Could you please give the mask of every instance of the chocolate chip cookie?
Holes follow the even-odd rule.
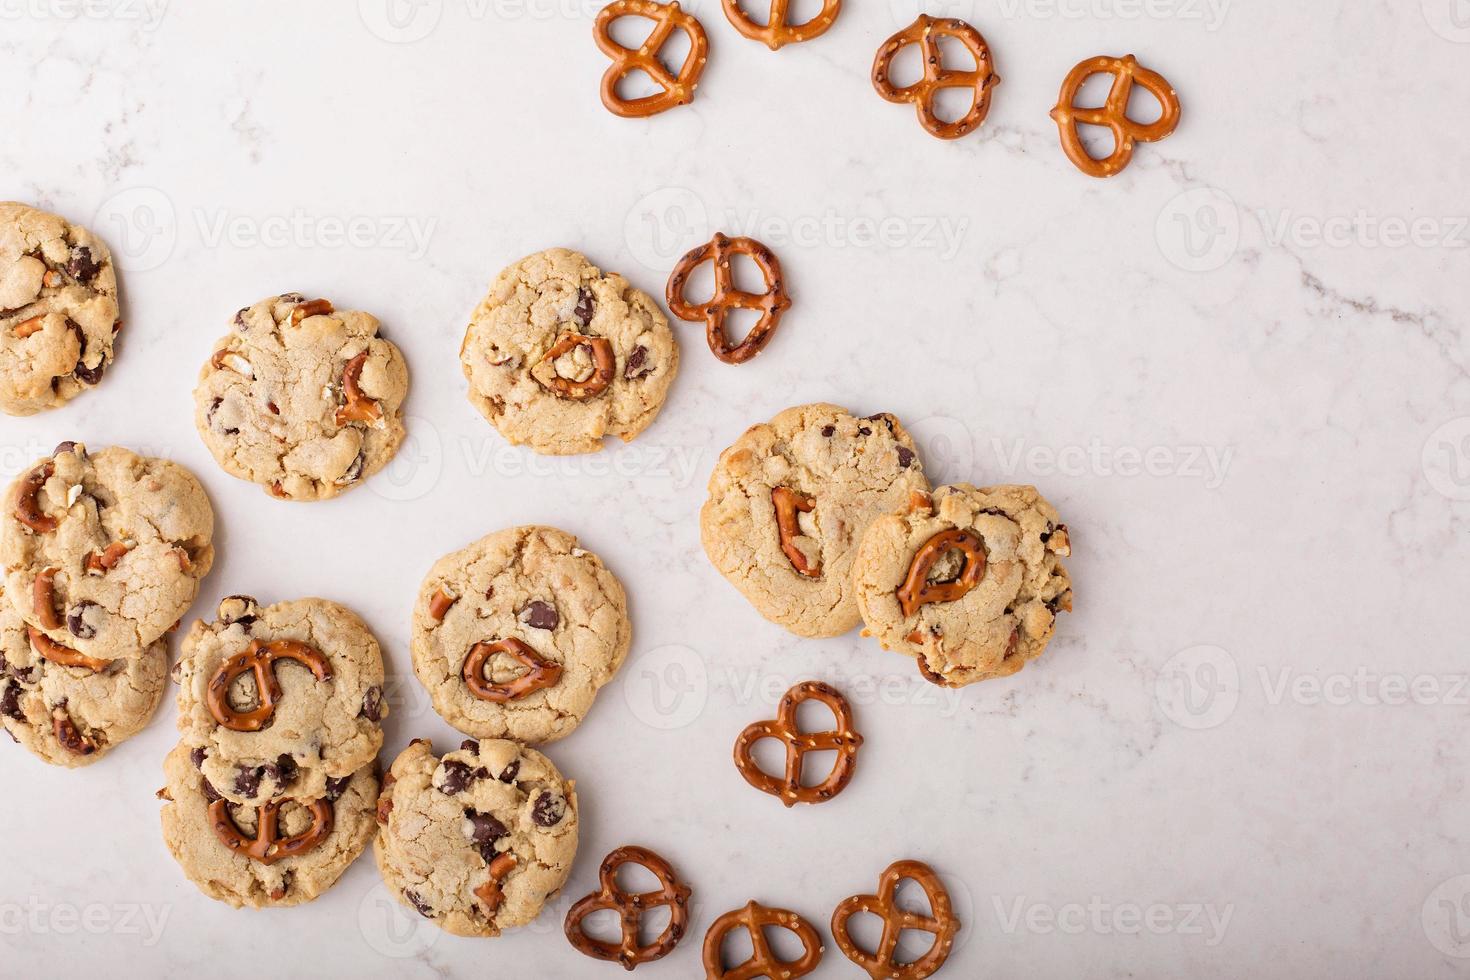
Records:
[[[0,520],[0,558],[5,570],[5,595],[39,637],[33,640],[44,658],[73,665],[136,656],[181,620],[213,562],[213,511],[201,485],[189,471],[170,461],[140,456],[120,447],[108,447],[92,454],[78,443],[63,443],[53,456],[40,461],[8,487]]]
[[[860,622],[849,573],[857,541],[871,520],[904,507],[912,496],[930,488],[911,438],[894,416],[884,413],[860,419],[834,404],[812,404],[786,409],[768,423],[751,427],[721,455],[711,477],[700,521],[702,541],[709,559],[763,616],[802,637],[839,636]]]
[[[415,740],[398,756],[384,782],[376,813],[380,828],[373,851],[386,885],[406,904],[450,933],[465,936],[498,936],[503,930],[529,924],[566,882],[578,845],[578,808],[573,782],[564,778],[543,754],[508,740],[465,741],[460,749],[437,758],[426,740]]]
[[[486,738],[509,737],[532,743],[555,740],[574,730],[589,709],[599,689],[611,679],[629,651],[631,632],[624,589],[596,555],[579,547],[576,537],[551,527],[523,526],[496,532],[436,562],[422,584],[414,614],[412,653],[415,670],[440,715],[463,733]]]
[[[976,487],[961,484],[936,488],[931,498],[918,496],[904,512],[875,520],[862,538],[852,572],[859,604],[868,631],[886,648],[917,658],[922,676],[939,685],[959,686],[1013,674],[1044,651],[1054,632],[1056,613],[1071,610],[1072,591],[1068,574],[1059,559],[1070,555],[1069,533],[1055,509],[1031,486]]]
[[[662,406],[678,367],[678,349],[665,316],[651,296],[632,287],[621,275],[603,273],[580,254],[558,247],[529,256],[502,271],[473,315],[460,352],[472,404],[513,444],[526,444],[539,453],[561,455],[599,451],[605,435],[631,440],[650,425]]]
[[[335,310],[329,301],[292,293],[265,299],[234,314],[231,332],[220,340],[201,371],[195,393],[195,425],[209,449],[226,473],[259,484],[275,498],[312,501],[334,497],[376,473],[392,459],[406,435],[400,411],[408,389],[408,369],[399,349],[381,336],[379,320],[364,312]]]
[[[15,609],[0,596],[0,722],[11,737],[45,762],[68,767],[89,765],[148,725],[162,699],[168,672],[167,645],[161,640],[137,656],[107,661],[97,671],[85,666],[69,666],[46,659],[33,646],[25,624]]]
[[[14,202],[0,202],[0,411],[21,417],[63,405],[78,394],[98,384],[113,359],[114,338],[120,328],[117,283],[109,249],[88,230],[68,223],[64,218]]]
[[[165,843],[186,874],[205,895],[236,907],[287,907],[309,902],[331,887],[366,847],[376,828],[374,812],[379,783],[372,764],[345,778],[330,780],[325,796],[313,800],[283,799],[258,808],[237,806],[220,796],[194,765],[189,747],[180,744],[164,760],[167,786],[157,794],[167,802],[160,813]]]
[[[258,805],[283,795],[311,799],[325,795],[329,779],[346,777],[374,760],[383,742],[379,722],[389,711],[383,699],[384,668],[379,644],[364,622],[353,611],[326,599],[312,598],[263,606],[250,596],[233,596],[221,601],[216,622],[196,622],[184,639],[177,667],[180,742],[200,752],[197,765],[220,794],[236,803]]]

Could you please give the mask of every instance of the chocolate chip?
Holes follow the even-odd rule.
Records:
[[[101,267],[90,248],[85,245],[78,245],[73,247],[66,265],[66,271],[72,278],[84,283],[89,283],[94,279]]]
[[[579,290],[577,304],[574,310],[574,315],[583,327],[588,326],[593,316],[595,303],[591,290],[584,287]]]
[[[550,631],[555,629],[559,623],[559,615],[553,606],[541,600],[534,600],[521,610],[518,616],[521,622],[533,628]]]
[[[444,778],[438,789],[448,795],[456,795],[464,791],[476,778],[476,773],[466,764],[453,760],[446,760],[441,764],[444,771]]]
[[[283,754],[278,757],[275,767],[267,767],[279,785],[284,786],[294,782],[299,773],[299,767],[293,757],[288,754]]]
[[[548,828],[554,826],[562,820],[566,811],[566,803],[565,799],[548,791],[542,791],[533,805],[532,818],[537,825]]]
[[[211,803],[222,799],[221,794],[211,785],[207,779],[201,779],[201,789],[207,801]]]
[[[866,436],[871,435],[872,431],[870,427],[864,426],[859,427],[858,433],[862,436]]]
[[[206,748],[200,747],[196,747],[191,751],[190,756],[191,761],[195,768],[202,770],[202,766],[207,756]]]
[[[72,373],[79,381],[89,386],[94,386],[100,382],[106,370],[106,361],[98,363],[95,367],[89,368],[79,362]]]
[[[913,461],[915,455],[913,451],[900,445],[897,450],[900,468],[907,469]]]
[[[347,776],[344,777],[329,777],[326,781],[326,793],[325,798],[330,802],[334,803],[341,798],[346,789],[351,777]]]
[[[98,629],[86,620],[87,612],[98,607],[97,604],[89,601],[84,600],[79,602],[68,610],[66,619],[68,631],[77,638],[87,640],[95,638]]]
[[[827,425],[822,428],[821,435],[828,438],[832,437],[835,433],[835,426],[831,425]]]
[[[478,847],[480,852],[488,863],[495,855],[495,842],[506,835],[508,831],[504,824],[492,815],[466,809],[465,815],[471,824],[471,839]]]
[[[382,689],[378,686],[373,686],[368,689],[364,696],[360,715],[373,723],[379,722],[381,718],[381,709]]]
[[[248,326],[244,318],[248,312],[248,308],[242,308],[234,315],[234,323],[238,331],[243,331],[248,330]]]
[[[405,899],[423,916],[427,918],[433,918],[434,914],[432,908],[415,892],[406,890],[403,894]]]
[[[468,751],[477,755],[479,751],[479,742],[473,739],[466,739],[461,744],[460,749],[463,751]]]
[[[625,366],[624,379],[635,379],[651,372],[652,366],[647,363],[647,350],[642,346],[637,346],[628,358]]]
[[[502,783],[512,783],[516,778],[519,772],[520,764],[520,759],[514,759],[503,769],[498,778]]]
[[[251,768],[247,767],[238,767],[234,788],[236,793],[242,796],[253,797],[258,793],[264,772],[264,767]]]
[[[77,443],[69,440],[59,443],[53,452],[53,456],[63,455],[62,454],[75,452],[77,447]]]
[[[25,717],[19,705],[20,688],[15,683],[7,683],[3,692],[0,696],[0,713],[17,721],[24,721]]]

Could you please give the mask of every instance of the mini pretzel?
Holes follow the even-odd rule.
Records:
[[[786,487],[777,487],[772,489],[772,500],[776,515],[780,548],[798,574],[811,578],[818,578],[821,574],[821,563],[819,559],[810,564],[805,554],[795,544],[793,539],[802,534],[796,513],[809,513],[815,508],[814,500]]]
[[[881,876],[877,894],[853,896],[843,901],[833,913],[831,927],[836,945],[845,956],[867,972],[873,980],[923,980],[938,971],[950,954],[960,923],[953,913],[948,893],[934,871],[924,863],[912,860],[901,860],[889,866]],[[848,919],[860,912],[876,915],[883,920],[883,930],[878,950],[871,955],[856,944],[847,929]],[[912,962],[900,963],[896,958],[898,941],[903,930],[916,930],[934,934],[934,942],[925,954]],[[928,899],[932,914],[927,916],[897,908],[894,900],[898,884],[905,879],[912,880],[921,887]]]
[[[585,380],[575,381],[553,374],[549,380],[543,381],[537,377],[538,382],[559,396],[575,400],[583,400],[596,396],[606,389],[611,382],[615,371],[615,359],[611,343],[607,338],[593,337],[566,331],[558,337],[555,343],[544,355],[542,360],[549,365],[553,365],[555,360],[579,347],[585,346],[590,349],[594,363],[593,373]]]
[[[109,571],[131,550],[128,544],[123,541],[116,541],[109,545],[101,552],[93,552],[88,554],[84,561],[84,568],[89,575],[102,575]]]
[[[780,262],[766,246],[748,237],[729,238],[718,232],[711,241],[692,250],[682,257],[672,273],[666,288],[666,299],[671,311],[682,320],[706,323],[708,344],[715,356],[726,363],[737,364],[750,360],[767,345],[791,301],[785,289]],[[738,290],[734,287],[732,257],[741,254],[750,257],[761,270],[766,286],[765,293],[754,294]],[[715,288],[713,296],[705,304],[692,304],[684,296],[688,278],[694,269],[706,261],[714,262]],[[732,344],[725,330],[725,323],[731,309],[761,310],[760,317],[740,344]]]
[[[871,73],[872,83],[880,96],[892,103],[913,102],[921,125],[931,134],[942,139],[957,139],[978,128],[989,114],[992,88],[1001,81],[994,72],[993,61],[987,42],[973,26],[959,19],[937,19],[921,13],[914,22],[885,41],[876,54]],[[901,49],[912,43],[920,44],[924,70],[923,78],[907,87],[895,88],[890,79],[891,63]],[[947,88],[968,88],[973,90],[973,104],[965,115],[951,122],[940,118],[935,109],[935,99],[939,91]],[[945,69],[938,38],[953,38],[962,44],[975,59],[974,70]]]
[[[360,375],[369,355],[367,351],[363,351],[348,361],[343,371],[342,382],[344,397],[344,404],[336,410],[335,421],[339,427],[352,423],[371,423],[380,420],[383,414],[382,409],[378,402],[365,394],[360,387]]]
[[[511,852],[504,852],[497,855],[489,864],[489,876],[486,882],[474,890],[473,894],[484,903],[487,916],[493,916],[498,910],[504,900],[503,883],[517,864],[517,858]]]
[[[707,980],[754,980],[759,977],[775,980],[795,980],[813,972],[824,954],[820,936],[808,921],[790,910],[767,907],[752,901],[742,908],[725,913],[714,922],[706,934],[703,947],[703,957]],[[770,948],[763,931],[765,926],[774,926],[793,932],[802,943],[803,952],[795,961],[780,960]],[[721,954],[721,946],[727,933],[739,928],[746,929],[752,945],[752,956],[734,967],[725,969]]]
[[[230,812],[228,799],[219,799],[210,804],[208,812],[215,835],[227,848],[268,866],[286,858],[300,856],[316,848],[331,834],[334,822],[334,811],[331,803],[323,798],[304,805],[310,810],[312,823],[303,833],[281,838],[279,824],[280,811],[289,800],[274,800],[256,808],[257,823],[254,837],[247,837],[239,828]]]
[[[479,642],[473,645],[468,652],[462,668],[462,678],[475,697],[498,704],[520,699],[557,683],[563,671],[562,665],[540,657],[533,648],[517,638],[512,637],[492,642]],[[485,669],[491,658],[502,652],[529,668],[528,672],[506,683],[494,683],[486,678]]]
[[[28,626],[27,631],[31,645],[42,658],[62,666],[83,668],[94,673],[103,672],[111,667],[111,661],[87,657],[72,649],[52,640],[40,631]]]
[[[304,319],[312,316],[330,314],[334,312],[333,304],[328,300],[320,298],[298,304],[292,311],[290,317],[290,322],[293,327],[299,326]]]
[[[60,569],[56,567],[48,567],[38,574],[33,585],[33,612],[43,630],[58,630],[65,626],[55,609],[54,586],[54,578]]]
[[[728,19],[738,32],[748,39],[760,41],[774,51],[787,44],[810,40],[824,33],[832,26],[841,10],[842,0],[824,0],[822,10],[807,22],[797,25],[790,25],[786,19],[790,0],[771,0],[768,21],[763,25],[751,20],[737,0],[722,0],[724,11]]]
[[[430,616],[436,621],[442,621],[449,610],[458,600],[458,596],[451,594],[445,587],[440,586],[430,598],[428,608]]]
[[[617,848],[605,857],[599,869],[599,891],[585,896],[572,906],[565,919],[564,930],[569,943],[577,950],[593,958],[620,963],[627,970],[632,970],[638,965],[660,959],[672,951],[684,935],[688,924],[688,904],[692,891],[678,880],[670,864],[657,854],[642,847],[629,845]],[[611,943],[588,936],[580,926],[588,915],[601,910],[617,910],[621,921],[621,942]],[[658,891],[631,894],[620,888],[616,881],[617,870],[626,863],[636,863],[653,874],[659,883]],[[650,945],[640,945],[639,935],[643,914],[660,906],[669,906],[670,920]]]
[[[649,0],[614,0],[599,12],[594,27],[594,38],[600,50],[614,61],[602,77],[601,96],[604,105],[614,114],[629,118],[647,117],[693,101],[698,82],[708,60],[708,38],[700,22],[693,16],[681,10],[678,1],[662,4]],[[645,41],[635,50],[624,47],[613,39],[610,32],[612,22],[624,16],[639,16],[654,21],[654,28]],[[659,59],[658,54],[675,28],[684,31],[690,42],[690,49],[676,74],[672,75]],[[640,69],[664,91],[658,94],[632,99],[622,99],[616,92],[618,82]]]
[[[955,528],[937,533],[918,549],[912,561],[904,582],[895,592],[905,618],[915,615],[921,606],[930,603],[955,601],[971,591],[982,580],[987,564],[986,552],[978,535],[969,530]],[[960,572],[953,580],[945,582],[928,582],[928,576],[934,565],[951,549],[958,549],[964,557]]]
[[[752,723],[741,732],[734,746],[734,762],[741,775],[754,788],[779,797],[787,808],[798,802],[813,804],[829,801],[846,787],[854,775],[857,751],[864,740],[854,729],[851,706],[838,691],[826,683],[807,681],[796,685],[786,692],[779,705],[776,719]],[[806,700],[817,700],[830,708],[835,719],[835,729],[814,733],[801,732],[797,719],[797,707]],[[772,776],[760,769],[752,754],[754,745],[764,738],[776,738],[784,744],[786,756],[783,777]],[[837,750],[838,757],[830,773],[820,784],[808,787],[801,785],[803,756],[808,752]]]
[[[54,473],[54,464],[49,461],[31,470],[21,485],[15,505],[14,512],[15,518],[37,533],[51,533],[59,527],[59,520],[44,513],[39,506],[39,495],[45,484]]]
[[[208,685],[207,700],[212,715],[219,724],[233,731],[254,732],[261,730],[273,716],[277,701],[283,694],[274,670],[276,660],[292,660],[311,670],[318,681],[329,681],[333,675],[331,665],[320,651],[302,642],[287,640],[264,642],[256,640],[244,651],[228,658],[219,666]],[[230,704],[228,694],[235,679],[247,672],[254,672],[257,692],[257,707],[249,711],[239,712]]]
[[[1098,56],[1079,63],[1063,81],[1058,104],[1050,115],[1059,127],[1063,149],[1074,164],[1087,175],[1100,178],[1110,177],[1124,169],[1132,159],[1135,143],[1160,141],[1173,132],[1179,123],[1181,111],[1178,96],[1164,77],[1139,65],[1133,54],[1122,58]],[[1161,107],[1160,119],[1146,124],[1135,122],[1127,115],[1130,96],[1135,83],[1141,85],[1157,99]],[[1076,108],[1074,101],[1083,84],[1094,74],[1111,74],[1115,78],[1103,107]],[[1079,130],[1081,124],[1105,127],[1112,132],[1115,143],[1113,151],[1107,158],[1098,159],[1091,156],[1083,144]]]
[[[67,751],[80,756],[90,755],[97,750],[97,745],[83,735],[72,720],[65,708],[65,698],[52,709],[53,734],[57,740]]]

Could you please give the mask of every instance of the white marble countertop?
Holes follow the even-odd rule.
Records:
[[[635,627],[634,652],[580,729],[548,752],[579,783],[583,846],[565,895],[534,926],[496,940],[459,940],[394,909],[367,857],[316,903],[287,911],[235,911],[201,897],[167,855],[158,828],[160,761],[175,737],[171,702],[146,732],[88,771],[51,770],[18,749],[0,751],[0,944],[6,973],[217,976],[613,977],[618,968],[583,958],[560,937],[560,918],[612,846],[641,841],[673,860],[696,890],[693,933],[670,958],[638,970],[650,980],[699,974],[699,942],[713,917],[752,898],[793,908],[819,924],[896,857],[922,857],[944,872],[965,927],[944,977],[1434,977],[1470,970],[1466,518],[1470,518],[1467,167],[1470,15],[1463,0],[1341,4],[1327,0],[957,0],[927,9],[973,20],[990,40],[1003,80],[981,133],[943,144],[873,93],[866,74],[877,44],[919,12],[916,0],[850,4],[829,35],[774,54],[736,35],[712,0],[693,4],[712,36],[712,59],[695,104],[644,122],[613,118],[596,98],[605,61],[589,35],[598,0],[391,0],[167,4],[161,0],[0,0],[0,193],[88,222],[119,253],[127,324],[119,360],[100,390],[32,420],[0,419],[0,474],[9,477],[63,438],[127,445],[186,463],[207,485],[219,515],[219,560],[192,615],[233,591],[273,600],[320,593],[358,609],[381,637],[397,684],[384,758],[418,735],[452,742],[411,673],[406,640],[416,585],[434,559],[495,528],[544,521],[578,533],[628,585]],[[695,518],[715,455],[749,424],[811,399],[912,422],[936,478],[1037,483],[1073,528],[1076,605],[1046,656],[1012,679],[944,692],[860,636],[802,642],[760,619],[703,558]],[[469,313],[498,269],[529,251],[566,244],[659,296],[675,256],[717,228],[755,233],[782,256],[796,304],[767,353],[741,369],[717,363],[686,324],[682,373],[658,422],[632,445],[551,461],[508,448],[467,403],[456,354]],[[335,503],[285,506],[219,471],[193,431],[190,394],[198,367],[238,306],[294,288],[377,314],[413,370],[411,441],[391,470]],[[790,811],[745,786],[728,760],[733,737],[794,682],[815,676],[848,690],[867,738],[855,783],[833,804]],[[1108,183],[1082,177],[1062,155],[1049,114],[1064,74],[1085,56],[1131,52],[1172,80],[1184,103],[1183,125]],[[830,945],[819,978],[856,973]]]

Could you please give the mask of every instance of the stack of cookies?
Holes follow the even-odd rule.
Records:
[[[331,886],[362,852],[373,835],[378,783],[376,760],[382,741],[384,667],[379,644],[364,622],[349,609],[324,599],[311,598],[263,606],[249,595],[224,598],[213,622],[196,622],[184,639],[181,659],[175,667],[181,741],[165,761],[167,786],[160,794],[171,802],[161,812],[166,843],[188,876],[209,896],[236,906],[289,906],[312,900]]]
[[[14,739],[48,762],[71,767],[89,764],[145,727],[161,700],[168,669],[166,634],[179,624],[213,562],[213,512],[200,484],[187,470],[171,462],[143,457],[116,446],[94,452],[69,441],[23,474],[8,489],[0,522],[0,558],[5,574],[0,591],[0,720]]]

